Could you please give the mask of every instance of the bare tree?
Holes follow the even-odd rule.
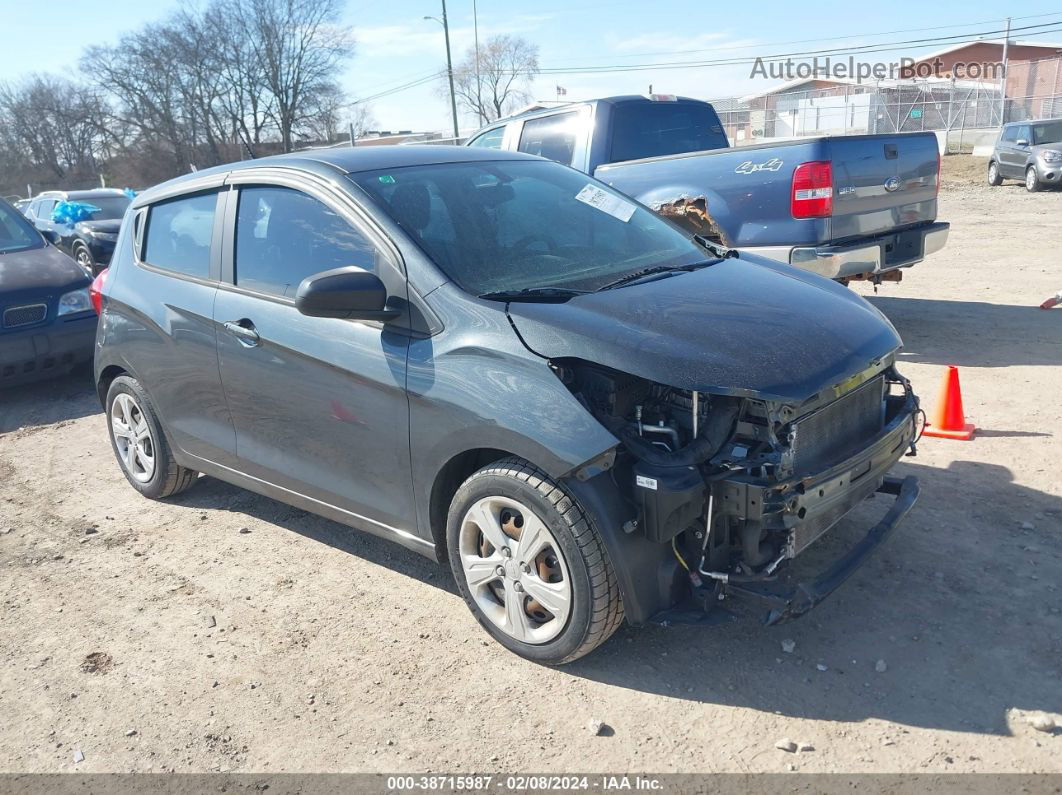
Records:
[[[470,47],[463,60],[454,68],[454,86],[458,101],[462,108],[476,116],[480,123],[488,123],[508,114],[519,105],[531,100],[527,89],[539,71],[537,46],[522,38],[509,35],[498,35],[490,38],[480,48],[478,67],[475,49]]]
[[[2,130],[3,146],[10,153],[21,153],[24,164],[30,171],[37,171],[42,179],[61,180],[69,178],[92,179],[98,174],[97,158],[104,146],[104,135],[100,123],[104,113],[102,100],[93,88],[45,75],[32,75],[21,83],[0,85],[0,114],[3,118]]]
[[[224,82],[226,89],[219,98],[219,102],[228,118],[235,137],[252,153],[261,144],[273,113],[273,102],[260,68],[256,61],[251,39],[252,33],[239,7],[240,0],[216,0],[205,12],[204,23],[212,32],[212,38],[217,48],[215,60],[219,76]]]
[[[270,96],[271,106],[268,112],[278,131],[283,151],[291,151],[298,126],[310,115],[310,110],[319,100],[320,92],[337,90],[334,78],[338,67],[353,54],[353,40],[349,29],[339,25],[343,0],[244,0],[229,4],[240,20],[240,27],[247,32],[251,56],[262,76],[262,81]]]
[[[326,87],[315,93],[300,126],[305,137],[311,140],[332,143],[348,137],[352,126],[356,138],[377,123],[368,104],[348,102],[344,93],[336,86]]]
[[[192,5],[121,37],[114,45],[89,47],[81,59],[86,81],[79,83],[36,75],[19,84],[0,86],[0,187],[20,190],[25,182],[59,184],[104,175],[135,185],[150,184],[189,170],[237,159],[243,151],[256,155],[291,150],[297,140],[343,137],[352,119],[359,131],[372,123],[367,106],[350,104],[336,80],[340,65],[354,53],[351,32],[339,23],[345,0],[204,0],[205,6]]]

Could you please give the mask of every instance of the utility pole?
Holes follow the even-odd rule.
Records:
[[[1006,105],[1007,83],[1009,44],[1011,24],[1011,17],[1006,18],[1005,37],[1003,46],[1002,61],[1001,100],[1001,112],[1000,127],[1006,122]]]
[[[443,27],[447,60],[447,70],[452,113],[454,139],[459,138],[458,120],[454,84],[450,42],[445,0],[441,0],[442,12],[442,19],[430,16],[425,16],[424,20],[433,20],[440,23]]]

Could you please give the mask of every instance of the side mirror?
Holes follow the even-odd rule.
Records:
[[[1029,141],[1024,138],[1020,138],[1016,140],[1016,145],[1021,146],[1027,146],[1029,145]]]
[[[386,308],[387,292],[382,280],[375,274],[354,266],[348,266],[318,273],[303,280],[296,291],[295,306],[302,314],[313,317],[321,317],[383,321],[391,320],[401,315],[401,310]]]
[[[42,236],[48,242],[54,246],[58,246],[60,242],[60,235],[55,231],[51,229],[39,230]]]

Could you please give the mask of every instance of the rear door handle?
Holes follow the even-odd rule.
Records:
[[[260,340],[260,336],[251,321],[247,319],[243,319],[239,321],[228,321],[223,324],[224,328],[239,340],[241,344],[250,347],[257,345]]]

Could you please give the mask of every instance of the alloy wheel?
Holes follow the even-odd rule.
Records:
[[[1034,168],[1029,168],[1026,173],[1026,187],[1028,191],[1034,191],[1037,186],[1037,177]]]
[[[460,558],[467,585],[478,607],[493,624],[516,640],[533,645],[548,643],[563,631],[571,612],[573,595],[569,571],[558,543],[543,521],[526,506],[515,500],[498,495],[481,499],[471,506],[462,520],[460,531]]]
[[[78,247],[76,261],[84,268],[91,271],[94,263],[89,251],[83,247]]]
[[[156,447],[147,418],[142,409],[133,396],[126,393],[119,393],[111,405],[110,418],[111,431],[123,466],[131,477],[143,484],[151,480],[155,472],[156,461],[155,457]]]

